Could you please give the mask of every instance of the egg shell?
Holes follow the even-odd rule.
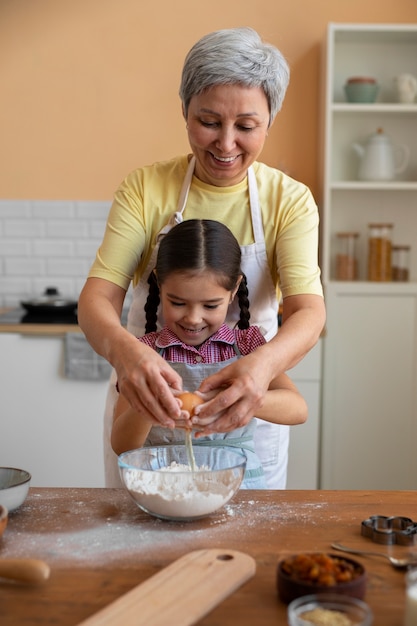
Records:
[[[191,392],[184,392],[178,396],[182,401],[182,409],[188,411],[190,414],[190,416],[193,416],[195,407],[204,402],[202,398],[196,394]]]

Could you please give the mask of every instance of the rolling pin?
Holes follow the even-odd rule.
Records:
[[[29,583],[40,583],[45,581],[49,578],[50,572],[50,567],[46,562],[36,559],[31,559],[18,558],[14,559],[0,559],[0,578],[5,578],[20,582]]]

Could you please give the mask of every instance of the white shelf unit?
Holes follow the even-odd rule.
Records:
[[[417,239],[414,234],[417,230],[417,103],[404,105],[396,103],[395,76],[405,72],[417,75],[417,24],[376,25],[372,24],[340,24],[330,23],[328,27],[326,50],[324,120],[324,146],[322,216],[322,238],[323,250],[322,259],[323,279],[325,284],[335,279],[334,261],[337,242],[336,233],[346,231],[359,231],[358,246],[359,280],[366,280],[367,238],[367,227],[369,222],[389,222],[394,224],[393,244],[407,244],[411,246],[410,280],[417,281],[417,244]],[[358,181],[360,158],[352,147],[354,143],[362,144],[381,127],[392,141],[396,154],[396,146],[407,145],[410,151],[410,155],[407,167],[395,180],[381,183]],[[352,104],[345,101],[344,84],[350,76],[374,76],[381,87],[375,104]]]
[[[322,118],[322,267],[327,309],[326,334],[323,341],[320,489],[417,489],[417,457],[415,450],[417,431],[417,103],[404,105],[396,102],[394,77],[402,73],[417,75],[417,24],[332,24],[328,26],[324,73]],[[367,278],[368,224],[374,222],[393,223],[392,244],[406,244],[411,246],[409,282],[369,282]],[[407,168],[391,182],[366,182],[358,180],[359,158],[352,146],[353,142],[362,144],[381,127],[395,145],[406,144],[411,152]],[[356,281],[335,281],[336,232],[358,232],[357,249],[359,277]],[[346,102],[343,88],[347,79],[354,76],[371,76],[377,79],[381,89],[375,104],[351,104]]]

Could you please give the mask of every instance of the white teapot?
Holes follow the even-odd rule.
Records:
[[[408,147],[404,145],[393,146],[388,136],[384,134],[383,129],[379,128],[375,134],[371,135],[365,146],[355,143],[352,146],[360,158],[360,163],[358,175],[359,179],[365,181],[382,181],[393,180],[397,174],[405,170],[409,161],[410,151]]]
[[[404,104],[409,104],[414,102],[417,94],[417,80],[414,76],[410,74],[404,73],[394,78],[395,85],[396,85],[398,101]]]

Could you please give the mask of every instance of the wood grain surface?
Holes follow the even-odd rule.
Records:
[[[180,626],[188,626],[195,624],[213,608],[255,574],[256,568],[254,559],[243,553],[231,550],[207,549],[194,551],[181,557],[91,617],[81,623],[80,626],[148,626],[166,626],[171,623]]]
[[[165,522],[142,513],[123,489],[32,489],[22,507],[10,514],[8,525],[0,541],[0,558],[38,558],[47,562],[51,570],[50,579],[39,585],[11,583],[5,580],[0,581],[0,622],[2,626],[75,625],[87,619],[182,557],[196,550],[235,550],[251,556],[256,562],[256,574],[196,622],[202,626],[258,626],[285,625],[287,607],[279,600],[276,590],[276,569],[279,560],[290,553],[310,551],[332,552],[330,545],[335,540],[352,547],[376,550],[398,556],[417,551],[417,546],[379,545],[361,535],[361,522],[373,515],[398,515],[417,520],[417,493],[413,491],[240,491],[233,500],[215,514],[205,519],[189,523]],[[404,571],[395,570],[384,558],[357,556],[369,575],[366,600],[374,612],[376,626],[398,626],[402,624],[405,600]],[[190,606],[195,602],[189,582],[187,590]]]

